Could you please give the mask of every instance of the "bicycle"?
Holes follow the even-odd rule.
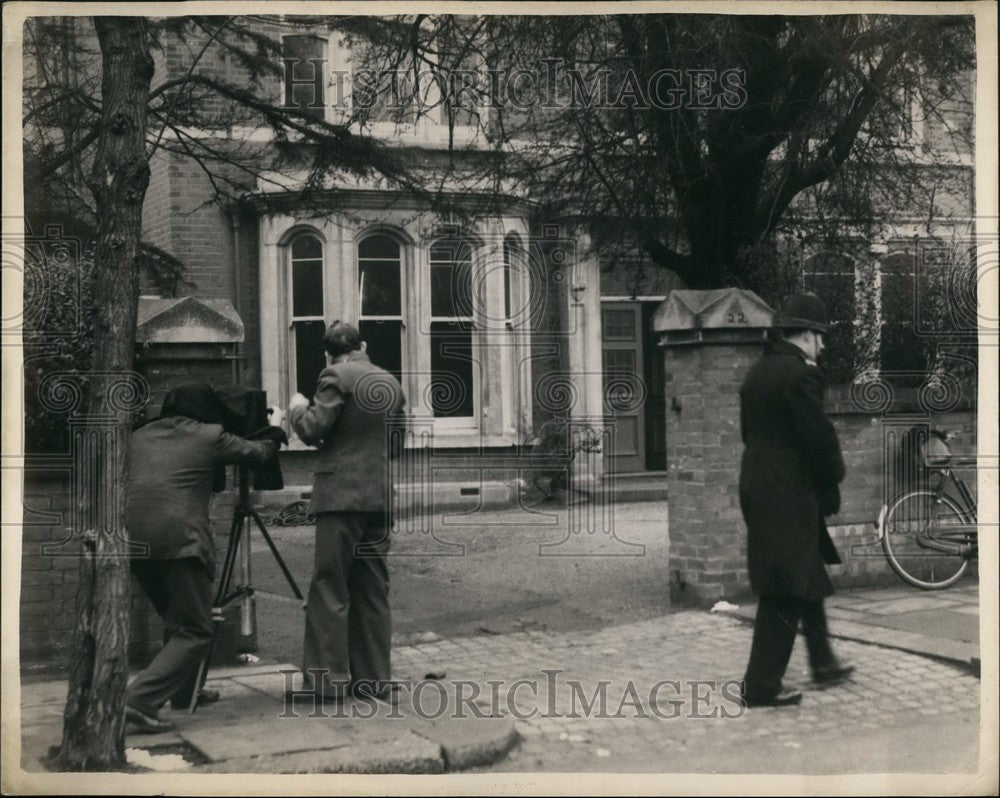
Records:
[[[881,508],[876,526],[885,556],[895,573],[909,584],[927,590],[944,589],[958,581],[978,554],[977,504],[967,484],[953,469],[977,465],[975,456],[961,457],[953,455],[948,444],[958,433],[954,430],[943,432],[932,430],[919,454],[921,484],[918,488],[908,487]]]

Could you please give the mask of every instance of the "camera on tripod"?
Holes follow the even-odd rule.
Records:
[[[223,427],[228,433],[252,440],[260,437],[260,433],[269,428],[267,396],[265,391],[239,385],[231,385],[215,389],[224,407]],[[254,490],[281,490],[284,486],[279,460],[275,457],[263,465],[252,466]],[[246,480],[246,467],[240,467],[241,490]]]

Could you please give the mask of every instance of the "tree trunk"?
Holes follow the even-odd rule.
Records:
[[[145,147],[147,105],[153,69],[147,20],[129,17],[94,17],[102,58],[102,115],[100,137],[91,180],[98,220],[95,254],[95,342],[87,419],[75,432],[75,480],[85,486],[79,520],[82,549],[74,651],[58,766],[65,770],[105,770],[124,766],[124,700],[127,677],[127,647],[129,608],[129,579],[124,487],[127,483],[127,446],[133,411],[142,396],[133,369],[142,206],[150,177]]]

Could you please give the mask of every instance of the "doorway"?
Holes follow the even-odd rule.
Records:
[[[666,470],[665,414],[666,410],[662,354],[652,329],[652,318],[659,301],[606,301],[601,303],[602,362],[605,411],[611,416],[614,432],[614,446],[606,454],[605,469],[618,474]]]

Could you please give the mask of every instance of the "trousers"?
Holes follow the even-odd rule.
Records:
[[[190,703],[199,664],[206,654],[212,640],[211,603],[212,578],[206,565],[198,558],[191,557],[171,560],[131,560],[131,570],[158,614],[165,622],[164,645],[147,667],[134,678],[127,688],[127,703],[142,711],[155,716],[168,698],[185,706]]]
[[[807,646],[809,661],[813,670],[834,664],[835,660],[829,641],[827,622],[822,600],[761,596],[758,605],[749,660],[744,678],[744,694],[753,699],[770,698],[782,690],[782,680],[791,655],[800,621]]]
[[[322,512],[317,515],[315,539],[315,565],[307,603],[304,642],[304,683],[307,689],[334,691],[351,682],[368,681],[388,683],[391,676],[390,654],[391,622],[387,557],[389,546],[389,529],[384,512]],[[316,671],[322,672],[323,684],[315,684]]]

